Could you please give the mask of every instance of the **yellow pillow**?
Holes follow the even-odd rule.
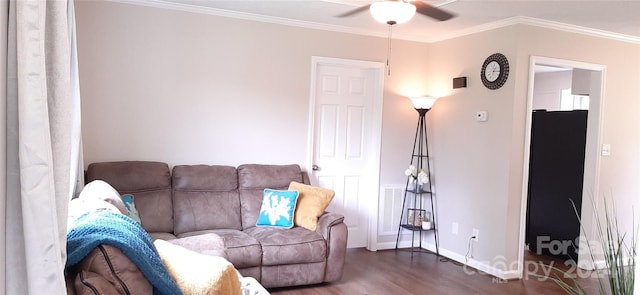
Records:
[[[296,209],[294,215],[294,224],[308,229],[312,231],[316,231],[318,218],[322,215],[332,200],[335,194],[333,190],[312,186],[300,183],[293,181],[295,182],[291,182],[288,189],[298,191],[299,193]]]
[[[241,290],[240,283],[237,272],[233,265],[223,257],[211,256],[195,252],[163,240],[155,240],[154,244],[160,256],[163,263],[171,276],[185,295],[211,295],[218,294],[241,295]]]

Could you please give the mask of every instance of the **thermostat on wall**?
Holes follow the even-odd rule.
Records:
[[[488,121],[488,112],[486,111],[478,111],[476,114],[476,120],[481,122],[485,122]]]

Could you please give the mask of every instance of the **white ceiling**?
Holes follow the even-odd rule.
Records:
[[[522,23],[584,33],[636,43],[640,43],[640,0],[615,1],[611,0],[592,1],[588,0],[567,0],[563,1],[549,0],[429,0],[425,1],[457,15],[455,18],[440,23],[420,14],[407,23],[393,26],[393,38],[425,42],[433,42],[513,24]],[[387,36],[388,25],[375,22],[368,12],[345,18],[339,18],[334,16],[360,6],[375,2],[370,0],[286,0],[282,1],[258,0],[111,0],[127,3],[203,13],[289,25],[376,36]]]

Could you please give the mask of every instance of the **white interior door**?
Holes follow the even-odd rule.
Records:
[[[313,62],[312,109],[312,149],[311,164],[314,168],[311,174],[312,182],[322,187],[333,189],[337,193],[327,211],[342,213],[349,232],[348,247],[366,247],[371,249],[373,244],[371,238],[376,229],[369,225],[375,225],[378,200],[379,176],[379,162],[383,67],[377,63],[321,58],[314,58]]]

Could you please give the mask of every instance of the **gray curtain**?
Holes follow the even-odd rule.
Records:
[[[73,1],[10,0],[8,6],[8,20],[2,29],[7,32],[6,73],[6,95],[3,95],[6,118],[4,140],[6,147],[6,158],[2,168],[6,178],[6,190],[0,203],[4,212],[0,221],[0,228],[4,229],[2,243],[5,254],[2,267],[4,294],[66,294],[63,269],[66,261],[66,225],[68,202],[74,194],[82,161],[80,157],[80,100],[77,75],[77,61],[75,55],[75,27],[73,14]]]

